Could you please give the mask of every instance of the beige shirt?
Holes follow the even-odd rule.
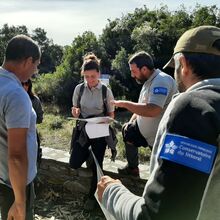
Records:
[[[158,126],[161,119],[166,109],[174,94],[177,93],[177,88],[175,80],[170,76],[167,74],[162,72],[158,69],[156,69],[149,79],[145,82],[140,93],[139,99],[138,103],[147,103],[154,104],[162,108],[163,109],[161,113],[156,117],[145,117],[137,115],[137,122],[140,132],[146,139],[149,145],[152,146],[154,142]]]
[[[82,115],[84,119],[85,118],[89,116],[96,116],[101,115],[104,111],[104,106],[102,94],[102,84],[100,81],[97,86],[90,89],[87,84],[87,83],[84,84],[85,88],[84,88],[83,92],[80,102],[81,109],[80,107],[81,116]],[[106,96],[107,102],[107,112],[114,112],[114,107],[110,102],[111,100],[115,100],[114,99],[111,89],[107,87],[107,92]],[[72,99],[73,106],[77,107],[77,102],[80,90],[80,88],[82,84],[78,84],[80,85],[77,85],[74,91]]]

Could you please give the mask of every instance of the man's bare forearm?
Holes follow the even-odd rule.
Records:
[[[26,201],[26,197],[27,173],[28,165],[27,152],[26,139],[27,133],[27,129],[10,129],[8,132],[8,158],[9,176],[11,184],[12,187],[14,192],[15,198],[15,202],[20,203],[22,203]]]
[[[9,176],[12,187],[14,192],[15,198],[15,202],[18,203],[22,203],[26,201],[26,193],[27,175],[27,166],[28,162],[27,159],[27,155],[21,156],[23,157],[10,156],[8,161],[9,169]]]
[[[133,102],[129,101],[121,101],[123,100],[116,101],[116,99],[113,103],[114,105],[118,107],[125,108],[131,112],[141,116],[148,117],[155,117],[161,113],[162,109],[162,108],[154,104],[138,103]]]
[[[114,119],[115,115],[115,113],[114,112],[110,112],[109,111],[108,116]]]

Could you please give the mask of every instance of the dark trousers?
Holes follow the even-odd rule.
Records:
[[[90,152],[88,148],[90,145],[92,148],[92,150],[102,170],[103,166],[103,162],[105,153],[106,145],[106,143],[105,138],[98,138],[94,139],[89,139],[88,143],[84,146],[83,147],[77,142],[74,143],[71,154],[70,161],[71,168],[77,169],[81,167],[81,166],[88,158],[90,154]],[[91,165],[92,172],[93,174],[90,187],[89,196],[90,198],[94,198],[94,194],[96,190],[97,186],[97,175],[96,166],[94,162],[94,160]]]
[[[137,168],[139,163],[138,148],[139,147],[143,146],[144,147],[148,147],[153,148],[148,145],[148,144],[145,138],[141,135],[136,119],[135,121],[131,123],[127,123],[123,125],[122,132],[123,140],[125,144],[126,158],[127,156],[128,166],[131,168]]]
[[[38,132],[36,129],[37,141],[38,146],[37,161],[37,166],[40,167],[42,155],[42,148],[39,146],[41,146],[40,143],[40,137]]]
[[[1,215],[1,219],[3,220],[7,220],[8,212],[14,201],[14,195],[13,190],[9,187],[3,184],[0,184],[0,201]],[[34,218],[34,214],[33,207],[35,195],[34,190],[34,185],[35,184],[31,183],[26,187],[26,199],[27,197],[26,206],[26,220],[33,220]]]

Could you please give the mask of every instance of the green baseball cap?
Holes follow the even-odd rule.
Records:
[[[170,67],[175,67],[174,59],[174,55],[177,53],[182,52],[203,53],[208,54],[219,55],[220,57],[220,51],[217,49],[213,47],[213,44],[216,40],[220,40],[220,28],[213,26],[200,26],[195,28],[194,28],[187,31],[180,37],[175,46],[173,56],[163,68]]]

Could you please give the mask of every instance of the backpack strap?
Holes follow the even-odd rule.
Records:
[[[107,114],[107,86],[103,85],[102,86],[102,95],[104,110],[103,112],[106,117]],[[82,83],[79,90],[79,93],[77,101],[77,106],[78,108],[82,107],[80,105],[81,97],[82,97],[85,86],[84,83]]]
[[[102,100],[103,98],[104,111],[103,112],[106,117],[107,113],[107,86],[103,85],[102,86]]]
[[[79,93],[77,101],[77,107],[80,108],[81,107],[80,104],[81,99],[84,89],[85,86],[83,82],[80,87]]]

